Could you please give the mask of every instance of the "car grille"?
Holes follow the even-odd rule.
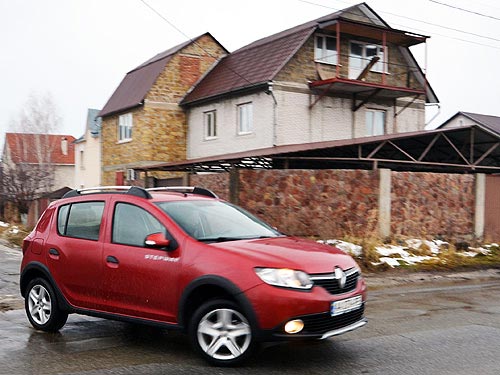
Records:
[[[356,288],[358,280],[360,275],[357,269],[352,268],[352,269],[346,271],[346,282],[343,288],[340,287],[339,281],[334,274],[319,274],[311,275],[311,279],[314,283],[314,285],[322,287],[327,290],[330,294],[335,295],[351,292]]]
[[[359,321],[363,318],[364,310],[364,304],[357,310],[333,317],[328,313],[324,313],[305,316],[300,318],[304,323],[304,329],[302,333],[307,334],[322,334],[334,330],[346,327]]]

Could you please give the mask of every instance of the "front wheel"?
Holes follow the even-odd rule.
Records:
[[[195,348],[208,362],[220,366],[231,366],[246,360],[252,353],[255,347],[255,341],[250,323],[239,307],[233,302],[226,300],[214,300],[206,303],[197,309],[191,320],[189,328],[189,335],[192,343]]]
[[[35,329],[50,332],[55,332],[63,327],[67,320],[68,314],[58,308],[56,296],[52,287],[45,279],[40,278],[36,278],[28,284],[27,292],[25,298],[25,309],[29,320]]]

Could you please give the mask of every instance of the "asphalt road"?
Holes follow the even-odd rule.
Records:
[[[39,333],[30,327],[23,310],[17,309],[0,312],[0,374],[77,374],[81,375],[124,374],[336,374],[500,374],[500,278],[498,269],[446,277],[414,275],[395,282],[395,277],[369,277],[369,300],[367,304],[368,325],[356,331],[321,342],[286,344],[266,346],[244,367],[227,369],[210,367],[192,352],[184,335],[146,327],[73,315],[59,334]],[[0,245],[0,305],[13,290],[17,294],[17,276],[20,253]],[[19,296],[8,297],[12,309],[19,305]]]

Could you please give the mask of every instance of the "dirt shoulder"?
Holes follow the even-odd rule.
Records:
[[[473,269],[467,269],[440,271],[431,271],[433,272],[421,271],[417,272],[413,271],[398,270],[364,274],[367,284],[370,289],[380,289],[392,287],[413,285],[435,283],[445,283],[467,281],[476,281],[495,280],[500,283],[500,268],[490,267],[489,268]]]

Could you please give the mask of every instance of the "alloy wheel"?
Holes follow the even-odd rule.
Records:
[[[252,341],[251,328],[246,318],[236,310],[225,308],[220,308],[209,312],[200,320],[197,330],[197,336],[198,342],[202,350],[209,356],[215,359],[222,360],[231,360],[239,357],[248,349]]]
[[[28,299],[29,312],[32,318],[37,324],[42,325],[46,324],[49,320],[51,315],[52,309],[52,303],[50,295],[46,288],[41,285],[37,284],[30,290]]]

